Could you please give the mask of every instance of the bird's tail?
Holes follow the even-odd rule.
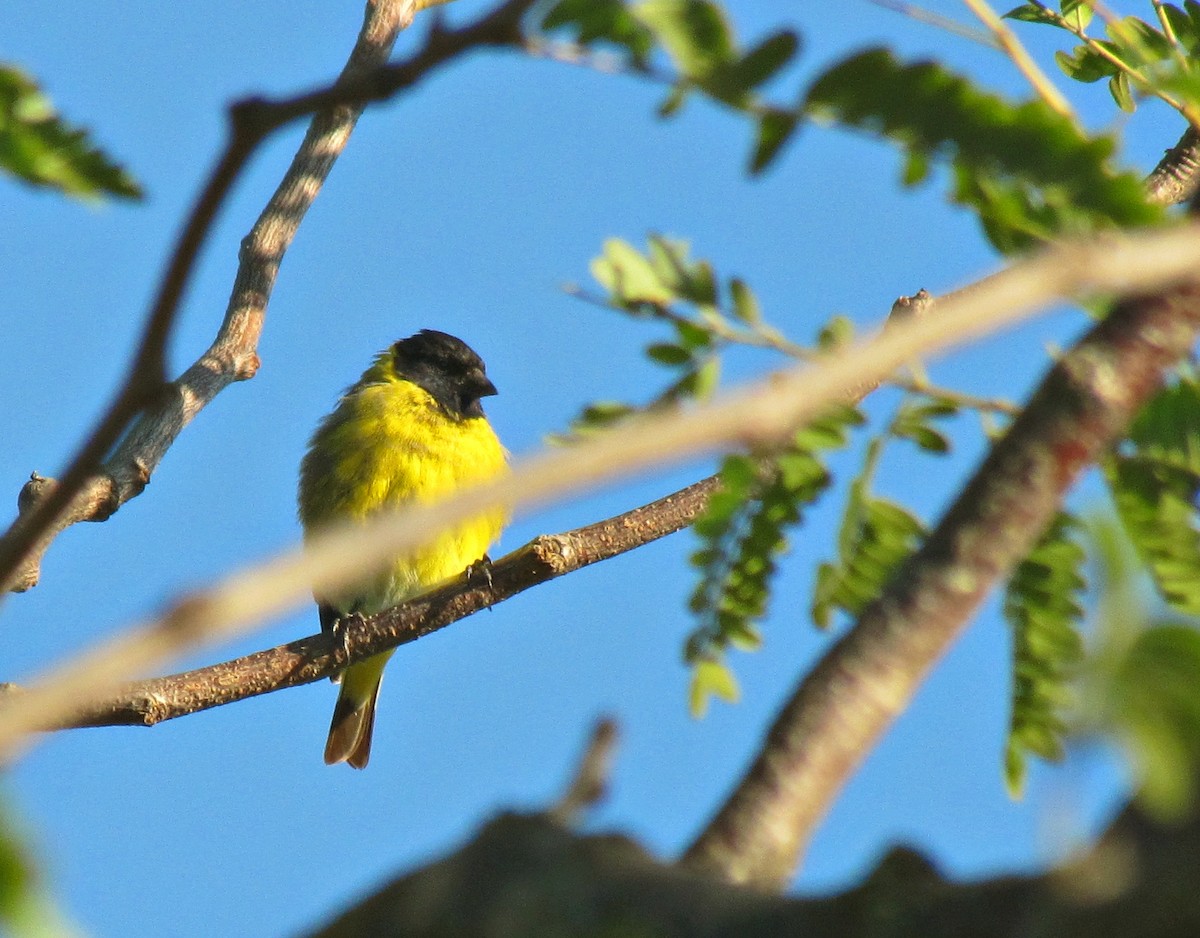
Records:
[[[334,711],[324,755],[325,764],[345,762],[355,768],[362,769],[368,764],[370,752],[377,700],[384,668],[391,655],[389,651],[352,666],[343,673],[339,696]]]

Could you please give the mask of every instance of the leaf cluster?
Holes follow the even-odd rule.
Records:
[[[1006,595],[1005,612],[1014,630],[1014,676],[1012,721],[1005,762],[1010,788],[1020,791],[1028,755],[1060,759],[1065,740],[1075,732],[1097,732],[1119,739],[1132,756],[1145,805],[1161,814],[1174,815],[1194,807],[1200,786],[1200,635],[1194,624],[1200,612],[1200,532],[1197,528],[1196,494],[1200,489],[1200,386],[1189,372],[1169,384],[1142,409],[1125,439],[1104,461],[1103,468],[1119,527],[1095,527],[1086,543],[1078,541],[1079,525],[1067,515],[1060,518],[1014,575]],[[1088,554],[1100,562],[1096,646],[1085,660],[1079,628],[1082,617],[1083,567]],[[1132,566],[1122,554],[1131,548],[1157,596],[1175,618],[1152,617],[1146,597],[1134,594]],[[1087,699],[1077,700],[1080,681]]]
[[[950,451],[949,441],[935,423],[938,419],[954,415],[958,409],[948,402],[912,395],[905,398],[888,427],[868,442],[863,469],[850,483],[838,535],[836,559],[819,564],[817,570],[811,612],[814,623],[823,629],[830,625],[836,611],[855,617],[880,593],[905,559],[911,555],[925,535],[925,527],[910,511],[894,501],[874,494],[871,485],[888,439],[908,439],[925,452],[941,455]]]
[[[1106,17],[1103,38],[1087,33],[1093,12],[1093,4],[1076,0],[1064,0],[1057,11],[1042,2],[1027,2],[1005,14],[1011,19],[1054,26],[1082,40],[1070,52],[1060,51],[1054,56],[1062,72],[1076,81],[1090,83],[1106,80],[1113,99],[1122,110],[1132,113],[1137,107],[1137,95],[1156,95],[1195,122],[1195,105],[1200,102],[1200,84],[1194,74],[1193,62],[1200,49],[1200,2],[1185,0],[1182,6],[1164,2],[1155,4],[1158,26],[1136,17]]]
[[[643,409],[651,410],[710,397],[720,383],[720,352],[730,344],[749,345],[794,354],[805,354],[764,321],[759,301],[751,287],[740,277],[719,278],[708,260],[692,259],[688,242],[652,234],[644,253],[620,238],[605,241],[602,254],[591,262],[591,274],[606,293],[597,302],[632,316],[664,322],[671,328],[671,337],[646,345],[645,354],[652,361],[673,375],[665,389]],[[640,409],[624,403],[606,401],[589,404],[571,426],[571,433],[560,441],[606,429]]]
[[[86,132],[72,127],[61,119],[33,79],[22,71],[11,66],[0,65],[0,169],[32,185],[55,189],[72,196],[94,198],[106,195],[132,199],[141,198],[141,188],[130,175],[91,142]]]
[[[698,94],[748,116],[757,124],[756,142],[749,166],[752,173],[761,172],[773,161],[799,121],[796,109],[770,106],[761,96],[761,88],[782,72],[799,52],[800,40],[794,31],[785,29],[774,32],[749,48],[740,45],[724,7],[709,0],[645,0],[629,4],[618,0],[558,0],[543,16],[540,27],[547,32],[566,31],[582,46],[600,45],[616,49],[626,56],[626,66],[632,72],[664,78],[670,90],[658,109],[662,117],[676,114],[690,96]],[[654,69],[658,58],[670,64],[669,74]]]
[[[1146,565],[1162,600],[1175,611],[1186,616],[1200,616],[1200,533],[1196,525],[1196,496],[1200,486],[1200,384],[1186,376],[1164,389],[1141,411],[1131,428],[1126,443],[1109,456],[1104,466],[1117,514],[1137,554]]]
[[[937,63],[902,64],[886,49],[865,51],[832,67],[812,85],[805,106],[812,117],[870,131],[891,141],[905,155],[904,183],[913,185],[927,178],[932,162],[949,161],[953,173],[953,199],[975,211],[995,248],[1010,253],[1065,234],[1080,234],[1104,228],[1148,225],[1162,218],[1162,211],[1148,203],[1139,177],[1113,168],[1114,138],[1086,135],[1069,119],[1038,100],[1016,105],[981,89]]]
[[[773,107],[759,98],[759,89],[791,59],[799,46],[776,36],[747,51],[738,46],[723,11],[706,2],[584,3],[570,0],[554,5],[544,27],[573,30],[577,41],[623,48],[632,69],[651,75],[666,61],[670,91],[661,110],[672,114],[689,95],[700,94],[752,117],[759,127],[755,167],[766,166],[805,118],[875,134],[901,151],[908,186],[929,179],[936,164],[948,165],[952,199],[974,212],[997,250],[1012,252],[1068,235],[1159,223],[1165,214],[1146,200],[1141,179],[1117,166],[1117,136],[1084,132],[1073,119],[1040,101],[1011,102],[934,62],[903,62],[884,49],[868,50],[836,63],[817,77],[796,107]],[[692,669],[690,708],[701,714],[712,698],[737,699],[737,682],[725,659],[728,648],[756,649],[781,556],[802,514],[833,487],[826,459],[863,421],[856,413],[827,416],[780,453],[731,454],[722,465],[723,489],[696,527],[701,544],[692,558],[699,575],[689,603],[699,622],[684,650]],[[1063,513],[1005,585],[1004,613],[1012,629],[1012,712],[1004,754],[1005,776],[1014,795],[1022,790],[1031,757],[1056,760],[1081,724],[1080,681],[1099,681],[1082,637],[1087,559],[1097,550],[1071,515]],[[767,324],[751,288],[739,278],[720,278],[709,262],[691,259],[686,242],[652,236],[645,250],[611,240],[591,267],[609,305],[635,317],[668,324],[672,335],[647,347],[649,359],[672,372],[672,380],[651,407],[703,396],[715,387],[721,352],[730,345],[752,345],[801,359],[812,353]],[[1200,390],[1185,375],[1152,402],[1104,467],[1120,521],[1168,607],[1181,614],[1200,613],[1200,536],[1195,521],[1200,478]],[[1123,739],[1142,765],[1144,790],[1155,805],[1178,804],[1200,770],[1200,652],[1190,627],[1176,622],[1142,630],[1109,656],[1104,673],[1104,732]],[[818,567],[811,610],[814,623],[825,628],[839,615],[855,616],[881,592],[925,534],[921,523],[909,510],[873,490],[874,471],[889,440],[907,440],[932,456],[948,451],[950,442],[940,422],[979,402],[932,393],[906,395],[887,427],[868,439],[863,470],[848,482],[835,556]],[[1054,9],[1037,2],[1019,6],[1009,18],[1053,25],[1077,37],[1079,45],[1057,57],[1067,75],[1086,82],[1108,78],[1116,103],[1129,110],[1139,95],[1156,94],[1190,116],[1190,64],[1200,47],[1200,3],[1155,4],[1158,26],[1131,17],[1107,19],[1103,36],[1090,36],[1091,4],[1067,0]],[[596,429],[636,411],[610,402],[586,411],[582,425]],[[833,349],[849,340],[850,322],[835,318],[821,332],[816,351]]]
[[[1080,527],[1073,515],[1061,512],[1028,556],[1018,566],[1007,584],[1002,611],[1013,632],[1011,710],[1004,760],[1006,779],[1010,792],[1017,796],[1023,791],[1030,754],[1051,761],[1061,760],[1069,727],[1064,714],[1077,702],[1071,686],[1085,649],[1079,628],[1084,612],[1081,600],[1087,583],[1084,573],[1087,552],[1077,539]]]
[[[689,703],[694,716],[703,714],[710,696],[736,700],[736,682],[724,662],[724,652],[731,646],[745,650],[758,649],[762,639],[754,623],[766,613],[777,557],[787,549],[787,532],[801,521],[803,507],[813,504],[832,480],[821,454],[847,445],[850,429],[864,420],[856,409],[845,405],[831,410],[796,433],[789,446],[775,453],[760,456],[737,454],[726,456],[720,471],[722,485],[693,527],[702,544],[690,558],[700,575],[688,605],[700,622],[685,644],[685,659],[693,668]]]

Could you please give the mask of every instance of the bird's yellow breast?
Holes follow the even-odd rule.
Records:
[[[382,510],[394,510],[407,504],[433,501],[467,485],[485,480],[506,471],[505,453],[489,423],[482,417],[455,418],[442,410],[425,390],[406,380],[393,376],[353,387],[317,429],[301,467],[299,514],[307,536],[324,525],[348,520],[361,521]],[[449,530],[415,554],[398,559],[385,573],[338,595],[319,598],[342,612],[374,612],[398,603],[421,590],[456,575],[484,556],[507,519],[499,510],[471,520]]]

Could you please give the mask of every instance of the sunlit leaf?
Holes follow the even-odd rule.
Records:
[[[689,685],[689,711],[693,718],[701,719],[706,714],[710,699],[715,696],[729,703],[736,703],[741,696],[735,676],[724,662],[711,659],[703,659],[693,663],[691,679]]]
[[[622,0],[560,0],[548,9],[542,20],[542,28],[547,31],[566,29],[572,32],[576,41],[583,45],[600,42],[612,44],[626,50],[635,64],[644,65],[654,45],[654,36],[631,12]]]

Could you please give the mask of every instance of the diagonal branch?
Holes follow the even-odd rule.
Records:
[[[621,515],[561,534],[541,536],[489,566],[486,576],[468,575],[377,615],[347,620],[340,635],[321,633],[270,649],[184,673],[137,682],[92,705],[59,727],[131,725],[147,726],[282,689],[311,683],[336,674],[349,663],[422,637],[539,584],[634,549],[687,527],[703,508],[718,482],[713,477]],[[9,694],[20,692],[12,684],[3,686]]]
[[[1152,200],[1164,205],[1180,204],[1190,199],[1200,185],[1200,135],[1190,125],[1176,145],[1167,151],[1146,181],[1147,191]]]
[[[1053,518],[1067,489],[1120,435],[1139,408],[1160,388],[1165,372],[1190,350],[1200,329],[1200,286],[1189,285],[1124,301],[1051,369],[1030,403],[988,457],[929,538],[855,624],[804,679],[778,715],[757,758],[723,806],[685,852],[682,865],[734,882],[779,889],[789,880],[817,823],[881,734],[907,706],[927,673],[963,630],[992,587],[1022,559]]]
[[[819,362],[782,372],[688,410],[644,416],[576,445],[522,460],[510,475],[463,490],[445,500],[322,532],[301,551],[286,553],[232,575],[208,589],[179,598],[154,620],[132,627],[86,651],[43,672],[23,694],[13,694],[0,709],[0,760],[10,759],[27,741],[31,731],[60,725],[137,674],[157,668],[183,650],[229,638],[308,599],[312,591],[338,589],[373,573],[399,554],[419,549],[440,531],[503,504],[517,512],[577,493],[589,487],[713,451],[776,445],[832,402],[843,400],[909,362],[1017,322],[1059,297],[1110,293],[1122,295],[1196,282],[1200,247],[1200,225],[1188,225],[1055,245],[977,282],[938,305],[937,315],[910,317]]]
[[[368,0],[361,34],[338,81],[326,88],[283,100],[248,99],[231,107],[229,142],[196,202],[173,253],[126,378],[115,399],[58,481],[35,474],[20,494],[18,519],[0,541],[0,590],[24,590],[38,583],[42,555],[59,532],[79,521],[104,521],[129,499],[139,494],[182,429],[227,385],[253,377],[258,367],[257,344],[280,262],[366,104],[411,87],[440,66],[474,48],[521,44],[520,21],[534,0],[509,0],[466,26],[455,29],[432,28],[423,46],[407,60],[385,67],[398,31],[410,25],[415,9],[430,5],[416,0]],[[275,130],[310,113],[316,115],[290,167],[239,251],[239,266],[225,318],[211,347],[174,382],[166,383],[164,352],[186,284],[217,212],[253,152]],[[111,457],[101,462],[133,420],[138,418]]]
[[[780,884],[797,865],[810,835],[851,773],[895,714],[877,713],[859,727],[859,755],[847,747],[834,762],[823,762],[822,747],[837,749],[843,729],[838,723],[841,698],[849,693],[850,678],[874,651],[872,643],[888,648],[880,635],[888,630],[868,625],[879,610],[873,607],[860,618],[860,625],[807,676],[776,720],[754,763],[714,818],[686,851],[682,863],[732,880]],[[1200,167],[1200,139],[1190,127],[1144,182],[1149,199],[1166,206],[1186,200],[1194,193]],[[962,572],[981,587],[980,599],[1026,553],[1029,544],[1004,558],[1004,570],[991,570],[980,582],[967,557],[962,559]],[[927,659],[918,652],[909,663],[907,695],[921,680],[940,650]],[[967,604],[956,630],[952,614],[943,620],[942,648],[947,646],[965,626],[973,606]],[[1031,522],[1031,545],[1053,513]],[[793,761],[797,747],[813,749],[814,757],[810,762]],[[1007,481],[996,473],[989,483],[1001,488]],[[963,522],[965,532],[989,530]],[[909,298],[928,306],[929,296]],[[1057,508],[1064,486],[1052,502]],[[895,713],[908,705],[906,695]],[[1046,416],[1035,414],[1027,420],[1038,421]],[[972,492],[970,488],[960,496],[960,502]],[[1025,445],[1035,446],[1034,439],[1025,439]],[[893,317],[904,311],[894,307]],[[1016,423],[1009,434],[1017,434]]]

